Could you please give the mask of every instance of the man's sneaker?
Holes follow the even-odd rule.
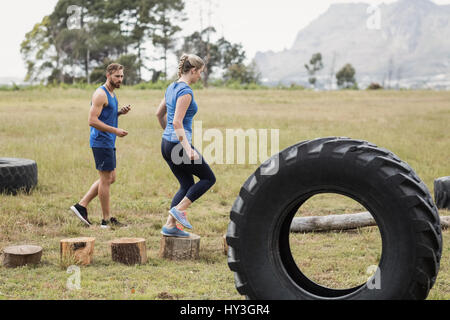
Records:
[[[164,226],[162,229],[161,234],[167,237],[174,237],[185,238],[189,238],[190,236],[190,234],[179,229],[177,227],[170,229]]]
[[[102,220],[101,227],[101,228],[106,229],[111,228],[109,227],[116,228],[122,228],[127,227],[127,225],[120,223],[117,219],[113,217],[108,221]]]
[[[192,225],[191,225],[187,219],[186,214],[185,212],[182,212],[178,210],[174,207],[169,212],[169,214],[183,226],[189,229],[193,229]]]
[[[127,225],[119,222],[116,218],[112,217],[110,220],[110,224],[114,227],[123,228],[127,227]]]
[[[88,226],[91,226],[92,224],[88,219],[88,213],[86,208],[78,204],[76,204],[70,208],[73,213],[85,224]]]
[[[108,229],[110,228],[109,221],[103,220],[102,220],[101,224],[101,228],[104,229]]]

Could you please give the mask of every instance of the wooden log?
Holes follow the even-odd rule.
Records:
[[[291,227],[291,232],[303,232],[322,231],[341,230],[345,230],[372,226],[376,226],[376,223],[372,216],[369,212],[361,212],[363,213],[337,215],[304,217],[298,218],[294,218]]]
[[[450,216],[442,216],[440,217],[441,223],[441,225],[442,229],[446,229],[450,227]]]
[[[371,214],[368,212],[361,212],[363,213],[337,215],[304,217],[298,218],[294,218],[291,227],[291,232],[308,233],[306,232],[321,231],[347,230],[365,227],[369,227],[377,225]],[[450,216],[440,216],[441,226],[444,229],[448,228],[450,224]]]
[[[93,260],[95,238],[91,237],[81,237],[83,238],[66,239],[60,240],[60,251],[61,261],[63,265],[67,265],[77,264],[85,266],[91,264]]]
[[[228,247],[227,238],[226,240],[227,235],[224,235],[223,238],[223,250],[225,255],[228,255]]]
[[[146,240],[142,238],[122,238],[111,241],[112,260],[116,262],[122,263],[128,265],[145,264],[147,261],[147,257]]]
[[[194,260],[199,258],[200,244],[200,236],[193,234],[191,234],[189,238],[182,238],[170,237],[162,236],[160,250],[159,255],[163,258],[173,260],[187,260],[191,259]]]
[[[3,250],[3,265],[8,268],[14,268],[27,265],[36,265],[40,263],[43,249],[39,246],[29,245],[21,245],[19,246],[12,246],[8,247]]]

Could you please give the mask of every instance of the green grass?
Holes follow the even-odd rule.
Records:
[[[0,156],[34,159],[39,165],[39,186],[31,195],[0,196],[0,248],[16,244],[36,244],[45,248],[41,266],[15,269],[0,268],[0,299],[244,299],[235,291],[233,274],[228,269],[222,250],[222,237],[226,232],[231,207],[246,179],[257,169],[258,165],[211,165],[217,177],[217,184],[189,210],[189,217],[201,239],[201,253],[198,261],[170,262],[159,258],[160,230],[166,219],[166,213],[178,185],[160,154],[161,130],[154,115],[164,91],[124,89],[118,92],[121,105],[132,104],[134,109],[130,115],[120,119],[120,126],[130,132],[128,137],[118,140],[118,160],[117,181],[112,190],[112,214],[130,225],[128,229],[105,231],[100,229],[101,211],[98,199],[90,206],[90,217],[97,226],[87,229],[68,212],[68,208],[80,199],[97,178],[89,143],[88,113],[92,91],[87,90],[54,88],[38,90],[0,92]],[[206,89],[195,92],[200,109],[195,120],[203,120],[203,131],[210,128],[227,129],[280,129],[280,150],[301,141],[325,136],[345,136],[366,140],[391,150],[412,166],[433,193],[434,178],[448,175],[450,171],[448,125],[450,118],[450,92],[416,91],[399,92],[383,91],[350,91],[319,93],[309,91],[265,90],[248,91],[219,89]],[[377,227],[347,232],[333,233],[295,234],[290,237],[295,259],[308,276],[321,283],[336,288],[353,286],[364,282],[368,279],[367,268],[378,261],[381,246]],[[59,262],[59,239],[80,236],[96,236],[94,263],[81,269],[81,291],[70,291],[65,286],[69,276]],[[112,262],[108,241],[120,237],[142,237],[147,239],[149,261],[145,266],[129,267]],[[444,249],[440,273],[428,299],[450,299],[449,231],[444,231]],[[356,212],[359,207],[345,199],[331,200],[319,199],[302,208],[302,215]]]

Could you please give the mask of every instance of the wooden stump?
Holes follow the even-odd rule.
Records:
[[[224,235],[223,238],[223,246],[224,254],[228,256],[228,247],[227,238],[226,240],[227,235]]]
[[[443,178],[439,178],[434,181],[434,186],[435,202],[438,209],[450,209],[450,177],[441,177]]]
[[[146,240],[141,238],[121,238],[123,239],[118,239],[111,242],[112,260],[116,262],[122,263],[128,265],[145,264],[147,261]]]
[[[23,245],[19,246],[14,246],[8,247],[3,250],[3,265],[8,268],[13,268],[31,264],[36,265],[40,263],[42,255],[42,247],[38,246],[30,245]]]
[[[77,264],[84,265],[88,265],[92,263],[93,259],[94,250],[95,238],[87,237],[82,238],[66,239],[60,241],[60,246],[61,262],[65,265]]]
[[[172,260],[199,259],[200,243],[200,236],[193,234],[191,234],[189,238],[182,238],[170,237],[162,236],[161,241],[161,245],[159,253],[160,257]]]

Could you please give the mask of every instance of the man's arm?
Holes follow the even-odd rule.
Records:
[[[94,93],[92,100],[92,105],[89,114],[89,126],[93,127],[103,132],[106,132],[114,134],[120,137],[125,137],[128,133],[124,130],[115,128],[106,124],[98,119],[104,107],[107,103],[107,98],[105,93],[98,90]]]
[[[126,115],[130,112],[132,108],[131,105],[128,105],[128,106],[121,108],[119,112],[118,111],[118,116]]]
[[[167,125],[167,108],[165,98],[164,98],[160,104],[156,113],[156,117],[157,117],[160,124],[164,131],[166,129]]]

